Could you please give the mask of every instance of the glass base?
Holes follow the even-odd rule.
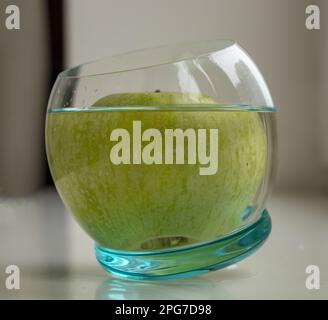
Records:
[[[154,251],[140,251],[134,252],[113,250],[96,245],[96,258],[105,270],[122,278],[127,278],[137,280],[147,280],[190,277],[223,268],[240,261],[254,252],[264,243],[271,231],[271,219],[267,210],[264,210],[258,220],[233,233],[213,241],[170,249]]]

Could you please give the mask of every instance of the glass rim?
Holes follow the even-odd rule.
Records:
[[[233,46],[238,45],[236,41],[231,39],[214,39],[210,40],[206,40],[182,42],[161,45],[143,48],[141,49],[131,50],[120,53],[97,59],[74,66],[66,69],[59,73],[58,78],[72,79],[91,78],[93,77],[110,75],[121,74],[133,71],[144,70],[169,65],[181,62],[191,61],[199,58],[208,56],[212,54]],[[136,65],[133,67],[122,67],[115,70],[103,72],[88,72],[84,74],[74,74],[75,71],[87,66],[96,65],[103,62],[125,57],[125,58],[132,57],[138,54],[150,54],[157,51],[159,52],[166,49],[175,49],[177,54],[181,54],[185,53],[189,50],[188,55],[186,56],[166,58],[156,63],[147,63]],[[191,53],[194,48],[198,47],[198,51]]]

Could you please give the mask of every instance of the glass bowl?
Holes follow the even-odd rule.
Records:
[[[267,86],[259,70],[247,53],[235,42],[228,40],[218,40],[165,46],[122,54],[71,68],[60,73],[51,93],[46,120],[46,145],[48,161],[56,187],[64,203],[82,227],[96,243],[96,258],[105,269],[118,276],[136,279],[174,278],[194,275],[228,266],[248,256],[263,244],[271,229],[271,221],[265,205],[271,187],[275,169],[275,108]]]

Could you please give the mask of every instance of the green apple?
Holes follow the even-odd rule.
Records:
[[[125,93],[109,95],[97,101],[91,110],[80,110],[69,112],[54,112],[47,115],[46,141],[48,158],[55,184],[64,202],[82,226],[97,243],[108,248],[127,250],[159,249],[179,245],[211,240],[231,232],[243,225],[242,214],[255,197],[265,174],[267,154],[266,134],[259,113],[250,111],[200,110],[203,105],[219,105],[212,98],[192,93],[188,94],[164,92],[146,92],[142,93]],[[132,123],[137,120],[142,121],[142,129],[156,128],[162,132],[167,128],[196,129],[217,128],[219,133],[218,150],[218,171],[212,175],[199,175],[199,164],[151,164],[113,164],[110,160],[110,151],[113,144],[109,138],[112,131],[119,127],[125,129],[132,135]],[[180,106],[180,110],[136,110],[131,109],[118,110],[123,106]],[[185,105],[197,105],[201,108],[196,111],[182,110]]]
[[[125,93],[113,94],[102,98],[97,101],[93,106],[101,107],[108,106],[170,106],[193,105],[219,105],[211,97],[196,93],[188,93],[165,92],[157,91],[155,92]]]

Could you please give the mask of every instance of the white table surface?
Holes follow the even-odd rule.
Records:
[[[198,277],[179,280],[164,280],[153,282],[132,281],[115,278],[103,271],[94,258],[93,243],[67,213],[54,189],[47,189],[24,198],[8,199],[0,199],[0,299],[215,299],[328,299],[328,195],[323,193],[303,192],[276,192],[267,205],[273,221],[273,230],[268,240],[262,248],[253,255],[237,264],[227,268]],[[5,267],[11,264],[18,265],[21,273],[20,290],[9,290],[5,288]],[[320,290],[308,290],[305,285],[306,275],[305,270],[308,265],[317,265],[320,269]]]

